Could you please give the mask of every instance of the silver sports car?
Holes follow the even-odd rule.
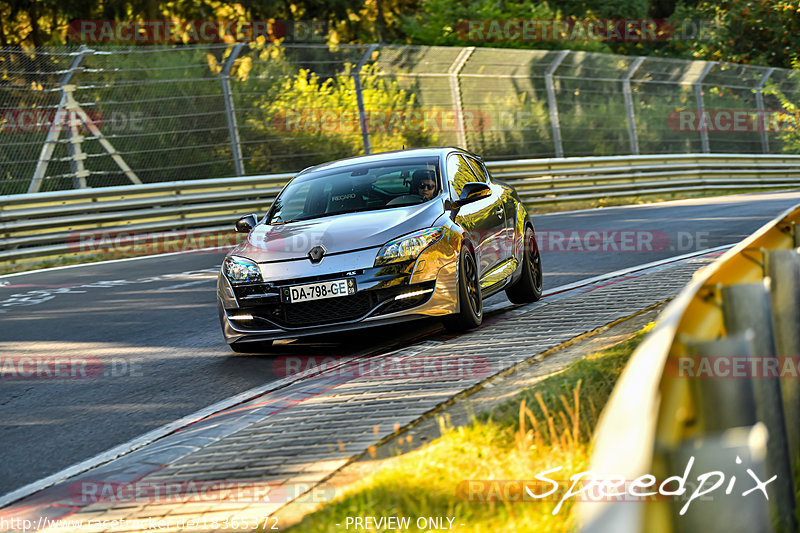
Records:
[[[249,234],[223,261],[217,284],[219,317],[226,342],[237,352],[263,351],[276,339],[335,332],[427,317],[439,317],[449,329],[464,330],[480,326],[483,314],[482,300],[503,289],[513,303],[533,302],[542,296],[542,269],[533,223],[513,187],[493,179],[479,157],[458,148],[430,148],[390,152],[351,158],[312,167],[301,172],[284,187],[263,219],[251,214],[238,219],[235,230]]]

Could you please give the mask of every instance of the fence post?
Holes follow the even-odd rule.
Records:
[[[234,63],[245,44],[246,43],[237,43],[232,49],[223,66],[220,75],[230,139],[235,175],[240,176],[244,176],[244,168],[241,147],[230,85],[230,72]]]
[[[704,106],[704,100],[702,86],[702,82],[710,71],[718,62],[712,61],[705,64],[703,69],[695,84],[695,91],[699,116],[699,124],[704,124],[703,116],[705,111]],[[709,153],[710,149],[707,128],[704,126],[700,128],[701,149],[703,153]]]
[[[363,89],[360,77],[361,70],[378,46],[377,44],[371,44],[364,53],[352,73],[356,95],[359,118],[359,123],[362,136],[363,147],[365,155],[371,154],[371,147],[367,120],[363,96]]]
[[[623,92],[626,110],[631,151],[632,155],[639,155],[638,139],[635,121],[635,117],[630,82],[632,77],[644,61],[646,57],[637,57],[627,72],[623,80]]]
[[[475,47],[465,47],[461,51],[449,68],[448,71],[452,101],[455,109],[456,117],[456,129],[458,146],[463,149],[468,149],[464,127],[462,103],[461,94],[458,75],[468,59],[475,49]]]
[[[762,153],[767,154],[769,153],[769,147],[766,124],[766,120],[763,99],[763,95],[762,88],[773,73],[776,68],[768,68],[766,72],[759,82],[756,88],[756,102],[758,114],[760,118],[759,122],[762,148]]]
[[[73,175],[73,186],[77,189],[89,188],[86,179],[91,173],[84,167],[84,161],[87,157],[81,147],[84,137],[80,133],[78,128],[81,123],[76,112],[73,100],[66,104],[68,111],[68,120],[70,135],[68,143],[68,149],[70,156],[70,162]],[[74,85],[67,85],[62,90],[70,92],[74,91]]]
[[[561,135],[557,104],[553,82],[553,74],[558,67],[569,54],[569,50],[562,50],[555,58],[548,67],[545,73],[545,81],[547,93],[549,111],[551,122],[555,155],[557,157],[564,157],[563,147]]]
[[[54,114],[52,123],[49,130],[43,146],[30,184],[27,193],[34,193],[39,192],[43,180],[50,160],[56,145],[64,121],[62,120],[64,108],[67,101],[67,92],[63,90],[70,82],[73,76],[83,61],[85,56],[93,52],[85,45],[81,45],[69,69],[64,75],[59,83],[59,88],[61,95],[59,103]]]

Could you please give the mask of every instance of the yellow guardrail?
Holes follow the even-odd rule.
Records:
[[[795,474],[800,450],[800,229],[800,205],[788,210],[697,273],[690,284],[665,308],[655,327],[632,356],[598,424],[590,468],[598,480],[595,487],[613,479],[625,479],[624,489],[600,490],[601,497],[577,505],[582,532],[652,532],[701,531],[705,533],[728,531],[797,531]],[[685,480],[685,491],[678,493],[681,478]],[[759,488],[757,479],[767,484]]]

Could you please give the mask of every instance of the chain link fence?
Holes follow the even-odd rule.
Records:
[[[563,51],[374,45],[208,44],[176,47],[50,48],[34,52],[0,49],[0,195],[32,192],[295,171],[324,161],[371,152],[431,145],[458,145],[491,159],[682,153],[800,153],[797,113],[800,103],[800,72],[734,64]]]

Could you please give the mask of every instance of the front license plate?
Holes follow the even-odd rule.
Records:
[[[287,287],[283,289],[283,301],[291,303],[310,301],[343,296],[351,295],[356,292],[356,284],[355,279],[351,278]]]

